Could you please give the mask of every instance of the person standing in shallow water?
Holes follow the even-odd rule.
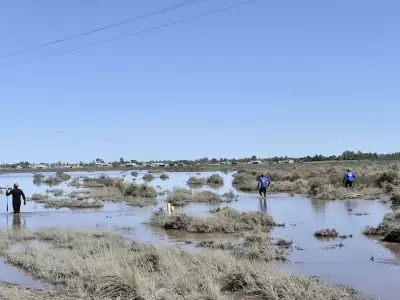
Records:
[[[344,176],[343,181],[345,188],[352,187],[353,185],[353,183],[356,177],[356,175],[352,170],[351,168],[348,168],[347,171]]]
[[[266,196],[267,189],[271,181],[269,178],[265,177],[266,176],[262,173],[258,182],[258,187],[260,196],[265,198]]]
[[[8,196],[12,195],[12,202],[13,210],[14,214],[18,214],[20,213],[21,201],[21,197],[22,197],[24,201],[24,205],[26,205],[26,198],[23,191],[20,188],[19,190],[19,185],[20,184],[16,183],[14,184],[14,188],[10,190],[7,189],[6,194],[6,196]]]

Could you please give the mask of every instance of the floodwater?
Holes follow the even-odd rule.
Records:
[[[273,237],[285,238],[293,240],[293,249],[289,251],[288,262],[283,268],[296,273],[315,276],[330,282],[348,285],[369,296],[373,296],[383,300],[393,300],[398,299],[396,288],[400,272],[400,246],[386,243],[363,236],[361,232],[367,225],[376,226],[390,209],[390,205],[376,200],[348,200],[328,201],[314,200],[300,196],[292,197],[286,194],[270,195],[266,201],[260,199],[254,194],[239,193],[235,191],[239,196],[237,201],[221,205],[232,207],[241,211],[262,211],[272,216],[277,223],[286,223],[285,227],[275,228],[272,233]],[[160,196],[157,206],[142,208],[133,207],[120,203],[108,203],[101,209],[86,211],[72,211],[68,209],[46,209],[41,205],[29,201],[18,218],[6,213],[6,196],[0,194],[0,229],[10,229],[22,226],[35,230],[47,227],[97,227],[130,229],[126,234],[140,242],[162,245],[178,244],[189,249],[194,247],[186,242],[206,239],[221,240],[235,240],[232,235],[219,234],[205,235],[166,231],[158,228],[152,228],[143,223],[147,222],[154,211],[165,206],[164,198]],[[49,186],[37,186],[33,184],[32,174],[0,174],[0,187],[10,186],[17,180],[28,197],[35,193],[45,193]],[[4,263],[4,259],[0,257],[0,274],[9,274],[5,276],[0,276],[0,281],[7,281],[35,288],[46,288],[43,283],[36,281],[19,270]],[[150,183],[159,191],[170,190],[174,187],[186,187],[186,181],[191,176],[205,177],[214,173],[168,173],[169,180],[156,179]],[[346,239],[322,240],[316,239],[313,235],[315,231],[326,228],[334,228],[342,235],[354,235]],[[215,206],[204,204],[191,204],[181,210],[198,215],[207,215],[209,210]],[[219,173],[224,179],[226,185],[214,190],[220,194],[227,192],[232,188],[232,174]],[[132,181],[131,172],[106,172],[111,176],[120,177],[124,176],[126,181]],[[87,176],[94,177],[103,174],[99,172],[71,172],[72,177]],[[72,191],[77,189],[63,184],[53,188]],[[136,182],[140,182],[144,171],[140,173]]]

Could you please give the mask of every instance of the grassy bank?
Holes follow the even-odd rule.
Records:
[[[363,233],[370,236],[379,236],[383,237],[383,240],[389,242],[400,243],[400,210],[396,210],[396,211],[386,214],[383,219],[381,223],[376,227],[366,227]]]
[[[200,254],[192,254],[184,251],[178,247],[155,247],[148,245],[139,245],[126,241],[121,235],[105,232],[80,232],[67,229],[56,229],[37,233],[23,232],[15,236],[1,231],[2,251],[6,258],[7,262],[24,270],[35,277],[59,285],[70,299],[133,299],[144,300],[235,299],[243,299],[247,297],[254,299],[293,299],[316,300],[337,300],[360,299],[352,290],[344,287],[329,285],[308,277],[299,277],[279,271],[273,266],[264,261],[233,256],[225,251],[206,251]],[[53,247],[43,248],[27,247],[18,254],[8,250],[8,246],[17,242],[24,242],[31,239],[48,242]],[[13,292],[17,299],[24,299],[18,296],[29,291],[21,289]]]
[[[347,162],[311,163],[290,165],[290,164],[264,166],[260,165],[239,169],[237,174],[234,175],[233,186],[242,191],[253,192],[257,190],[257,181],[261,172],[271,179],[270,191],[274,193],[284,192],[291,193],[306,194],[317,199],[342,199],[372,195],[387,194],[391,195],[400,189],[400,175],[398,162],[372,162],[362,161],[358,162],[351,161]],[[357,177],[353,188],[345,189],[343,185],[343,176],[349,166],[356,172]]]

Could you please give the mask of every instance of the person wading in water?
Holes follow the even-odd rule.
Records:
[[[21,201],[21,197],[22,197],[24,201],[24,205],[26,205],[26,198],[23,191],[20,188],[19,190],[19,185],[20,184],[16,183],[14,184],[14,188],[10,190],[7,189],[6,194],[6,196],[8,196],[12,195],[12,202],[13,210],[14,214],[18,214],[20,213]]]
[[[265,177],[263,173],[262,173],[258,182],[258,187],[260,196],[266,198],[266,195],[267,189],[271,181],[269,178]]]

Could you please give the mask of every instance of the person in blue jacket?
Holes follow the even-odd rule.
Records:
[[[266,192],[269,185],[271,181],[269,178],[265,177],[266,176],[262,173],[259,179],[258,183],[258,187],[260,196],[265,198],[266,196]]]
[[[356,177],[356,174],[351,170],[353,169],[349,168],[348,169],[344,176],[343,181],[344,184],[346,188],[348,187],[352,187],[354,181]]]

